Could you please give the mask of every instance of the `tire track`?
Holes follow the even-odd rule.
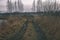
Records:
[[[28,26],[28,21],[26,21],[23,25],[23,26],[20,31],[16,32],[11,38],[5,39],[8,40],[21,40],[23,37],[26,30]]]
[[[38,27],[38,24],[36,22],[32,21],[33,27],[34,25],[35,30],[37,33],[37,40],[47,40],[46,36],[45,35],[45,34],[40,27],[39,25]]]
[[[28,27],[22,40],[37,40],[37,37],[35,36],[37,36],[34,28],[31,21],[28,22]]]

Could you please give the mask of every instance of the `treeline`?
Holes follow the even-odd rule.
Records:
[[[14,2],[11,1],[13,0],[7,0],[7,11],[8,13],[15,12],[23,12],[24,8],[23,9],[23,4],[21,0],[18,0]]]
[[[60,11],[60,4],[58,0],[47,0],[43,2],[42,0],[37,0],[37,4],[34,4],[35,2],[35,0],[33,1],[33,7],[31,8],[35,9],[36,12],[42,12],[40,11],[45,12],[49,12],[54,11],[52,12]]]
[[[18,12],[10,13],[0,13],[0,17],[3,16],[23,16],[26,15],[24,16],[34,15],[32,16],[36,15],[45,16],[60,16],[60,11],[56,11],[56,12],[51,11],[49,12],[26,12],[22,13]]]

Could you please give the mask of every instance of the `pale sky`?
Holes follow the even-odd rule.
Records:
[[[24,5],[32,5],[33,1],[33,0],[21,0]],[[12,0],[12,2],[13,2],[18,0]],[[36,1],[38,0],[35,0]]]
[[[8,0],[0,0],[0,11],[5,11],[6,9],[6,1]],[[23,2],[24,6],[29,5],[31,8],[32,6],[32,4],[34,0],[22,0],[22,4]],[[41,0],[44,2],[46,0]],[[15,0],[12,0],[13,3]],[[35,0],[36,2],[38,1],[36,0]],[[60,1],[60,0],[57,0],[59,1]],[[18,0],[16,0],[16,1],[17,1]]]
[[[23,2],[23,4],[27,5],[31,5],[33,2],[33,0],[22,0]]]

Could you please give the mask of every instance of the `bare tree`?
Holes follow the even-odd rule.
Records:
[[[54,0],[54,11],[56,11],[56,0]]]
[[[17,12],[17,2],[15,0],[15,12]]]
[[[42,0],[38,0],[37,3],[37,12],[40,12],[42,9]]]
[[[8,0],[7,2],[7,6],[8,12],[12,12],[12,5],[11,0]]]
[[[18,0],[18,6],[19,12],[23,12],[23,11],[24,7],[23,9],[23,4],[21,0]]]
[[[35,0],[33,2],[32,11],[35,12],[36,11],[35,6]]]
[[[58,3],[57,4],[56,0],[54,0],[54,2],[51,1],[53,0],[47,0],[47,2],[45,2],[44,9],[44,11],[50,11],[48,12],[53,11],[54,11],[54,12],[58,10],[58,5],[57,7]]]

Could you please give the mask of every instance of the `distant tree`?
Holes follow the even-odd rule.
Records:
[[[58,5],[59,5],[56,0],[52,1],[53,0],[47,0],[45,3],[45,5],[43,5],[44,11],[54,11],[54,12],[58,10],[59,9]]]
[[[40,12],[42,9],[42,0],[38,0],[37,3],[37,12]]]
[[[56,1],[58,0],[46,0],[46,1],[42,3],[42,2],[43,1],[39,0],[37,2],[37,12],[39,12],[43,10],[43,11],[50,12],[55,12],[60,10],[60,4]]]
[[[54,11],[58,11],[59,9],[59,5],[58,7],[59,3],[56,1],[58,0],[54,0]]]
[[[12,12],[12,4],[11,0],[8,0],[7,3],[7,8],[8,12]]]
[[[23,9],[23,4],[21,0],[18,0],[18,6],[19,12],[22,12],[24,8]]]
[[[15,0],[15,6],[14,9],[15,7],[15,12],[17,12],[17,2]]]
[[[48,11],[52,11],[53,6],[51,0],[47,0],[47,2],[46,6],[47,6],[46,10]]]
[[[33,2],[32,11],[35,12],[36,11],[35,4],[35,0]]]
[[[16,4],[12,3],[12,12],[15,12],[15,5]]]
[[[54,11],[58,10],[55,8],[57,7],[56,4],[56,0],[54,2]]]

